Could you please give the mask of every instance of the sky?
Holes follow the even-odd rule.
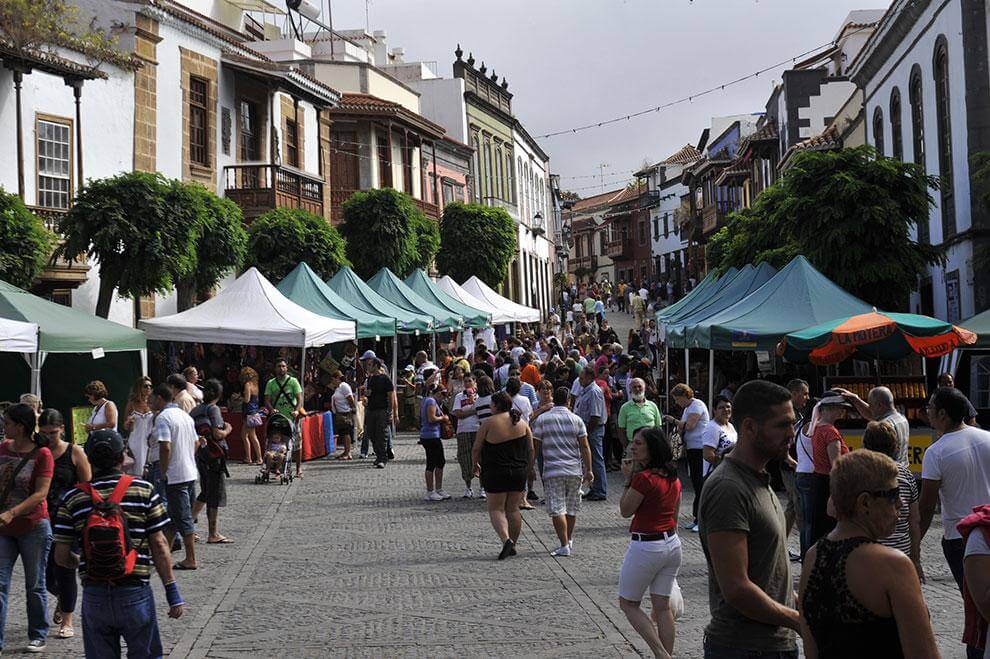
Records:
[[[389,47],[404,47],[406,61],[437,61],[440,75],[449,78],[457,44],[487,66],[509,81],[514,113],[533,136],[626,115],[732,81],[831,42],[849,11],[856,9],[884,9],[889,3],[885,0],[534,0],[369,0],[370,30],[386,30]],[[601,192],[601,172],[607,190],[622,187],[645,161],[658,162],[688,143],[695,144],[712,117],[763,111],[772,88],[786,66],[684,104],[601,128],[537,140],[551,158],[551,171],[561,175],[561,187],[587,197]],[[331,0],[334,29],[364,28],[366,0]]]

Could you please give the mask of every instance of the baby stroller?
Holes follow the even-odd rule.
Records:
[[[264,464],[255,478],[255,484],[268,483],[274,477],[279,478],[281,484],[291,483],[293,479],[293,471],[294,427],[290,419],[281,413],[275,412],[269,418],[266,431],[266,442],[264,452]]]

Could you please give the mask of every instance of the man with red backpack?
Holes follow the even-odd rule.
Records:
[[[163,532],[170,522],[164,506],[150,483],[121,473],[124,456],[124,440],[114,430],[100,430],[90,434],[86,446],[86,453],[94,472],[92,483],[79,483],[64,495],[54,523],[55,562],[64,567],[72,568],[78,565],[83,588],[82,622],[85,653],[90,657],[120,656],[120,638],[126,641],[129,656],[162,657],[163,651],[157,623],[153,593],[149,584],[152,562],[164,586],[169,605],[169,618],[182,616],[184,604],[173,575],[169,546]],[[81,550],[78,556],[71,550],[77,542]]]

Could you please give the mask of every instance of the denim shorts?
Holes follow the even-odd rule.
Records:
[[[183,483],[167,485],[167,512],[178,535],[185,536],[193,534],[195,530],[192,518],[192,508],[196,495],[196,481],[190,481]]]

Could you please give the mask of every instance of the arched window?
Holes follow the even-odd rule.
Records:
[[[877,107],[874,112],[873,119],[873,141],[878,157],[882,157],[885,155],[884,146],[884,133],[883,112],[881,108]]]
[[[910,76],[909,87],[909,101],[911,109],[913,157],[914,162],[924,168],[926,164],[924,124],[923,89],[920,67],[915,65]],[[928,222],[923,220],[918,229],[918,243],[930,243],[930,232]]]
[[[496,147],[495,154],[495,190],[492,196],[500,198],[503,197],[503,159],[501,147]]]
[[[530,171],[528,162],[523,164],[524,170],[523,181],[524,179],[523,196],[523,206],[521,214],[522,218],[528,221],[529,217],[529,183]]]
[[[512,202],[513,198],[513,187],[512,158],[511,152],[507,151],[505,155],[505,160],[504,164],[505,168],[506,178],[503,184],[503,197],[507,202]]]
[[[516,203],[520,208],[520,213],[523,204],[524,188],[524,172],[523,163],[521,157],[517,157],[517,186],[518,190]]]
[[[940,35],[937,41],[934,54],[933,67],[935,86],[935,101],[937,124],[937,138],[939,169],[941,180],[940,190],[943,240],[957,233],[954,200],[952,147],[949,67],[946,38]]]
[[[490,199],[493,195],[493,171],[492,156],[491,141],[486,138],[484,147],[485,169],[485,182],[484,203],[490,203]]]
[[[482,194],[482,177],[480,167],[480,145],[478,136],[475,133],[472,143],[474,150],[473,157],[473,180],[472,185],[474,203],[480,203]]]
[[[889,110],[890,116],[891,133],[892,157],[898,160],[903,160],[903,145],[901,109],[901,102],[899,89],[895,87],[891,94]]]
[[[514,163],[511,152],[506,154],[506,166],[508,174],[508,198],[512,203],[516,203],[516,191],[515,187],[516,183],[516,172]]]

